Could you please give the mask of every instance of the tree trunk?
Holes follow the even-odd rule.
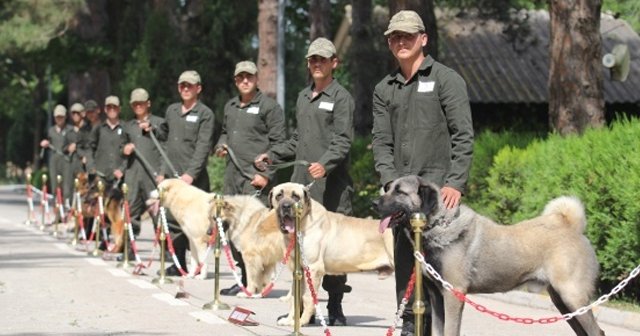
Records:
[[[380,62],[376,60],[377,56],[371,41],[380,36],[372,36],[372,0],[352,0],[352,21],[351,30],[352,44],[350,48],[350,56],[349,64],[351,68],[353,91],[355,101],[354,126],[356,135],[365,136],[369,134],[371,130],[373,122],[372,107],[372,95],[375,84],[380,78],[375,78],[377,72],[372,70],[373,65]]]
[[[600,63],[601,55],[600,14],[601,4],[600,0],[551,0],[549,4],[550,14],[550,38],[549,109],[549,120],[551,128],[563,135],[574,133],[581,133],[589,126],[598,127],[604,125],[603,71]]]
[[[396,13],[401,10],[412,10],[418,13],[423,20],[428,38],[428,42],[424,50],[425,54],[431,55],[434,59],[438,60],[438,40],[437,21],[435,15],[435,5],[433,0],[388,0],[389,8],[389,17],[393,16]]]
[[[330,26],[331,13],[330,8],[330,0],[311,0],[309,9],[310,29],[310,41],[312,41],[319,37],[324,37],[332,40]]]
[[[258,5],[259,12],[258,17],[258,27],[259,49],[257,66],[259,74],[259,79],[258,86],[263,93],[275,99],[277,91],[277,45],[278,39],[277,32],[278,0],[259,0]]]

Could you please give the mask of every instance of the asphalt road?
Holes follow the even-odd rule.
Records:
[[[287,311],[287,304],[277,298],[287,293],[291,277],[285,270],[268,298],[252,299],[222,296],[222,301],[233,307],[238,306],[252,310],[259,326],[241,327],[227,322],[230,310],[203,310],[202,306],[214,299],[214,258],[209,256],[209,280],[171,278],[177,283],[156,286],[152,281],[159,266],[157,250],[152,256],[152,228],[150,224],[144,225],[138,243],[143,262],[153,259],[150,267],[135,275],[132,268],[118,268],[116,261],[88,255],[85,245],[73,247],[68,244],[69,237],[51,237],[50,226],[41,232],[36,226],[24,224],[27,214],[25,196],[15,192],[12,187],[0,187],[0,335],[168,335],[290,335],[294,329],[277,326],[275,322],[277,316]],[[376,275],[367,273],[351,274],[348,282],[353,288],[353,292],[345,296],[343,305],[349,326],[329,328],[333,336],[385,335],[394,318],[395,303],[393,277],[378,281]],[[546,325],[522,325],[511,322],[505,322],[467,307],[463,320],[462,335],[507,335],[511,336],[548,335],[574,335],[565,322]],[[541,318],[560,315],[557,311],[532,307],[530,294],[514,292],[510,294],[471,296],[476,301],[492,310],[519,317]],[[611,314],[600,326],[609,335],[640,335],[640,328],[623,327],[639,322],[638,315],[604,309],[597,315],[603,317]],[[229,287],[233,282],[233,278],[224,258],[221,263],[221,287]],[[302,328],[303,335],[323,335],[321,326],[316,325]],[[326,315],[326,292],[320,290],[320,307]],[[543,295],[533,296],[534,301],[547,301]],[[92,251],[93,243],[87,248]]]

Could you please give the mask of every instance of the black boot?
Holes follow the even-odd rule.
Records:
[[[332,326],[347,326],[346,318],[343,313],[342,306],[341,304],[344,294],[343,292],[329,292],[329,298],[327,306],[328,311],[329,325]]]

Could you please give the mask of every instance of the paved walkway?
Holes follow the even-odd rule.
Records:
[[[239,306],[252,310],[259,326],[241,327],[227,322],[230,310],[203,310],[202,306],[213,299],[214,283],[212,279],[202,280],[173,278],[176,283],[157,286],[151,283],[159,266],[156,252],[150,268],[144,269],[142,274],[134,275],[131,269],[116,268],[117,262],[89,256],[84,246],[72,247],[67,243],[69,237],[56,238],[51,236],[49,227],[43,232],[36,227],[23,224],[27,212],[24,195],[16,194],[12,188],[4,187],[0,190],[0,300],[2,307],[0,335],[49,335],[53,334],[96,335],[111,334],[156,335],[199,335],[210,334],[230,336],[243,335],[291,335],[292,328],[278,327],[275,322],[277,316],[287,311],[288,304],[277,299],[287,292],[292,277],[285,271],[269,297],[262,299],[248,299],[233,297],[221,297],[223,301],[233,307]],[[333,336],[385,335],[393,320],[395,307],[393,278],[378,280],[374,273],[350,274],[348,283],[353,287],[353,292],[345,296],[343,306],[350,326],[329,328]],[[574,335],[566,323],[526,326],[500,320],[467,307],[463,319],[462,335],[523,335]],[[559,315],[546,296],[521,292],[512,292],[507,294],[477,295],[471,298],[488,308],[514,316],[538,318]],[[599,308],[596,312],[602,328],[609,335],[640,335],[640,315],[607,308]],[[145,264],[152,254],[151,225],[147,224],[142,230],[141,238],[137,241]],[[233,278],[225,259],[221,261],[221,287],[233,285]],[[323,335],[321,326],[316,325],[302,328],[303,335]],[[326,315],[326,292],[320,290],[321,308]],[[208,260],[210,278],[214,275],[213,257]]]

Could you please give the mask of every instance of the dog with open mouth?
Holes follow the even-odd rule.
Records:
[[[269,202],[271,207],[275,208],[280,229],[284,237],[286,246],[295,233],[295,212],[294,205],[300,201],[302,208],[300,230],[302,237],[302,253],[308,264],[313,284],[316,290],[320,287],[322,278],[324,274],[337,275],[366,271],[377,271],[380,278],[388,276],[394,271],[393,254],[393,239],[391,231],[385,231],[382,235],[378,231],[378,220],[357,218],[329,211],[321,204],[310,197],[309,192],[305,186],[301,184],[288,182],[275,186],[269,194]],[[300,319],[301,325],[307,325],[315,310],[310,291],[303,285],[303,310]],[[278,325],[285,325],[290,326],[294,324],[294,303],[291,299],[289,314],[278,320]]]
[[[380,228],[400,226],[410,229],[409,216],[420,211],[428,217],[423,233],[425,259],[455,288],[464,293],[485,293],[506,292],[525,284],[545,286],[554,304],[562,314],[567,314],[589,304],[595,292],[595,285],[598,278],[599,267],[594,250],[584,233],[586,226],[585,208],[577,198],[564,196],[550,201],[540,216],[511,225],[500,225],[463,205],[453,209],[445,209],[439,192],[440,188],[433,184],[424,182],[419,176],[405,176],[392,181],[385,192],[374,204],[382,217]],[[460,334],[460,325],[464,303],[435,283],[431,282],[429,295],[432,311],[431,335],[455,336]],[[595,336],[604,334],[597,323],[591,310],[567,321],[577,335]]]

